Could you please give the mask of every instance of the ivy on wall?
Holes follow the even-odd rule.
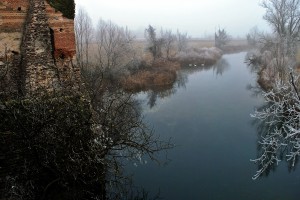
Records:
[[[64,16],[70,19],[74,19],[75,15],[75,5],[74,0],[47,0],[49,4],[57,10],[63,13],[63,17]]]

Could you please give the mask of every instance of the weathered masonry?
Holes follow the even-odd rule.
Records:
[[[62,14],[50,6],[46,1],[40,0],[0,0],[0,76],[5,73],[5,78],[1,80],[0,91],[0,95],[28,95],[38,92],[42,90],[52,92],[50,91],[59,90],[63,88],[78,89],[80,82],[80,74],[79,70],[73,63],[76,51],[74,27],[74,20],[65,18]]]
[[[80,70],[77,66],[73,64],[76,52],[74,26],[74,20],[66,18],[59,12],[52,8],[45,0],[0,0],[0,100],[13,99],[17,97],[28,97],[46,92],[62,91],[66,90],[79,91],[81,83],[80,76]],[[28,152],[23,149],[18,149],[18,142],[13,135],[8,132],[6,133],[1,133],[0,140],[0,198],[1,200],[5,186],[5,180],[9,173],[16,173],[23,161],[20,152]]]

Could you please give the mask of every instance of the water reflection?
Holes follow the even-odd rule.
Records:
[[[228,61],[224,58],[221,58],[221,59],[217,61],[217,63],[213,65],[195,66],[187,66],[183,67],[183,72],[188,74],[192,74],[196,72],[203,71],[207,71],[212,70],[215,75],[218,76],[222,76],[224,72],[229,70],[230,68]]]
[[[157,90],[152,90],[148,92],[147,97],[148,100],[147,105],[151,108],[153,108],[156,104],[157,99],[158,97],[160,98],[164,98],[168,96],[170,96],[175,93],[176,93],[176,89],[172,87],[173,88],[168,89],[162,88],[162,90],[156,89]]]
[[[221,58],[215,65],[209,66],[189,66],[183,67],[183,69],[177,73],[177,79],[175,83],[171,86],[159,87],[157,87],[147,92],[147,105],[151,108],[152,108],[156,105],[157,99],[163,99],[171,96],[177,92],[177,89],[182,88],[186,88],[186,85],[188,81],[188,77],[189,75],[197,72],[206,71],[212,70],[216,77],[218,76],[222,76],[225,72],[229,70],[230,66],[227,60],[223,58]]]
[[[290,130],[288,129],[289,125],[294,120],[298,120],[291,117],[287,112],[281,117],[281,111],[278,109],[275,114],[277,115],[270,114],[262,119],[258,117],[253,118],[252,125],[256,128],[258,136],[257,145],[257,159],[253,159],[253,160],[257,166],[257,174],[252,178],[255,179],[261,177],[265,177],[269,176],[270,172],[275,172],[278,167],[279,162],[283,161],[287,163],[288,172],[296,171],[296,167],[299,161],[297,156],[294,162],[294,159],[288,160],[288,156],[291,152],[295,151],[295,141],[293,141],[293,138],[288,139],[288,137]],[[273,105],[277,102],[271,102],[263,104],[255,109],[259,112],[263,112],[268,111],[278,105]],[[264,92],[258,85],[254,86],[249,85],[247,89],[251,90],[254,96],[262,95]]]
[[[256,181],[251,180],[251,176],[256,172],[256,165],[248,160],[255,157],[259,152],[256,148],[258,136],[255,127],[251,125],[249,114],[253,112],[253,108],[260,106],[263,102],[262,98],[251,97],[246,87],[249,83],[255,84],[255,75],[251,74],[244,63],[245,53],[224,55],[230,66],[228,72],[226,69],[216,77],[216,67],[213,73],[214,66],[210,66],[210,70],[202,71],[209,68],[193,67],[184,69],[180,72],[189,78],[186,83],[186,89],[177,89],[176,94],[163,100],[157,97],[157,105],[150,112],[147,105],[143,104],[145,119],[148,123],[153,125],[155,131],[164,137],[172,137],[177,147],[169,153],[169,158],[173,161],[167,166],[162,168],[151,165],[145,166],[131,166],[127,168],[134,173],[134,180],[137,185],[141,185],[152,193],[160,189],[163,198],[175,200],[188,199],[241,199],[245,200],[260,199],[299,199],[299,184],[300,173],[289,175],[284,165],[276,166],[276,173],[269,177]],[[138,98],[147,101],[147,95],[141,94]]]
[[[228,63],[227,60],[222,58],[223,59],[221,59],[213,66],[213,70],[217,77],[218,76],[222,76],[224,72],[229,70],[229,68],[230,68]]]

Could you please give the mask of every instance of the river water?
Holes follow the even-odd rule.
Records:
[[[176,147],[167,153],[170,160],[167,165],[159,165],[149,161],[145,164],[138,163],[127,166],[127,172],[134,173],[133,180],[135,185],[142,187],[153,195],[160,191],[160,196],[165,200],[223,199],[238,200],[251,199],[285,199],[300,199],[300,170],[288,172],[287,163],[283,162],[267,176],[254,181],[250,178],[256,173],[257,166],[249,160],[257,157],[257,130],[250,115],[255,109],[263,104],[263,98],[253,95],[253,91],[248,89],[249,84],[255,85],[255,76],[244,63],[245,53],[224,55],[220,63],[210,68],[197,68],[182,70],[181,76],[182,80],[173,90],[163,93],[140,93],[136,97],[142,101],[143,112],[145,120],[155,131],[163,139],[171,138]]]

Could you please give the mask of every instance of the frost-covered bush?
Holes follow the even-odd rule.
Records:
[[[291,75],[291,81],[287,84],[276,83],[272,91],[263,92],[263,96],[266,102],[264,108],[258,110],[250,116],[255,118],[259,121],[260,135],[258,158],[251,160],[258,164],[258,170],[253,177],[254,180],[263,175],[267,175],[271,169],[275,168],[282,159],[283,159],[289,162],[291,168],[294,167],[300,154],[300,99],[296,85],[293,79],[293,75]]]

